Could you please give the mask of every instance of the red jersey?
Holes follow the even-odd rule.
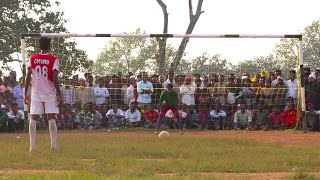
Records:
[[[291,111],[287,109],[287,110],[284,111],[284,122],[285,126],[289,127],[295,125],[297,120],[297,109],[295,109],[291,110]]]
[[[55,57],[49,54],[35,54],[30,58],[27,69],[32,71],[32,78],[31,99],[33,101],[38,101],[45,102],[52,101],[56,100],[56,91],[53,80],[53,73],[54,71],[58,73],[59,71],[59,60]]]
[[[157,111],[154,111],[152,114],[151,111],[147,111],[145,112],[144,113],[144,117],[145,117],[151,121],[153,123],[157,122],[158,119],[160,115]]]

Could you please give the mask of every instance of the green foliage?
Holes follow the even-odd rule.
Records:
[[[320,68],[320,20],[316,20],[318,21],[315,21],[310,25],[305,28],[303,32],[304,49],[304,60],[307,65],[308,66],[312,69]]]
[[[60,4],[57,0],[53,3],[49,0],[1,0],[0,12],[2,15],[0,19],[0,60],[5,66],[3,68],[8,68],[7,63],[12,61],[11,53],[20,52],[20,33],[36,32],[57,33],[68,32],[64,24],[68,21],[64,17],[64,12],[58,8]],[[89,68],[90,64],[91,64],[84,51],[75,48],[76,44],[77,43],[60,38],[53,48],[59,59],[62,67],[65,71],[64,74],[69,75],[74,71],[84,68]],[[35,50],[37,47],[35,43],[30,43],[30,44]],[[72,63],[77,65],[73,66],[68,66]],[[35,51],[31,51],[28,53],[32,53]],[[63,67],[68,67],[68,68],[64,69]],[[77,63],[73,62],[77,60]]]

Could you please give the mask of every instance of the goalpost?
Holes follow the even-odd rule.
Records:
[[[302,76],[304,66],[303,57],[303,39],[301,34],[85,34],[63,33],[21,33],[21,50],[22,62],[24,67],[24,71],[25,71],[26,61],[26,39],[31,38],[49,37],[52,38],[64,38],[87,37],[101,37],[108,38],[112,37],[131,38],[179,38],[228,38],[293,38],[299,40],[299,51],[298,49],[299,57],[299,68],[297,69],[298,91],[298,104],[300,107],[303,115],[305,115],[306,110],[305,99],[305,88],[303,74]],[[303,118],[304,122],[306,120]],[[25,72],[23,74],[25,75]]]

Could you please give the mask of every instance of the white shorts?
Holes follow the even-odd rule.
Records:
[[[59,109],[58,106],[57,101],[42,102],[38,101],[32,101],[31,99],[30,113],[31,115],[35,115],[50,114],[57,114],[59,113]]]

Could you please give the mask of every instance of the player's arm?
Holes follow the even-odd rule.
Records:
[[[53,71],[53,80],[57,95],[59,102],[57,103],[61,103],[61,92],[58,79],[58,72],[57,71]]]
[[[25,81],[24,88],[25,88],[24,93],[24,103],[28,105],[29,105],[29,101],[28,92],[31,80],[31,78],[32,70],[29,68],[28,68]]]

